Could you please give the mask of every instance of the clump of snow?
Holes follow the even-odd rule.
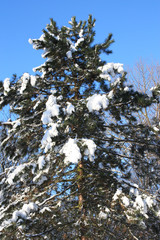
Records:
[[[123,203],[125,207],[128,207],[130,203],[128,198],[125,196],[124,196],[121,198]]]
[[[14,183],[14,178],[21,173],[26,166],[26,164],[22,164],[18,166],[17,165],[14,171],[8,175],[7,182],[11,185],[15,184]]]
[[[45,207],[39,211],[41,212],[39,213],[43,213],[42,214],[46,211],[51,212],[51,209],[49,207]]]
[[[47,180],[47,177],[43,175],[41,174],[43,173],[41,173],[37,174],[33,179],[33,182],[40,186],[41,185]]]
[[[7,94],[10,90],[10,78],[5,78],[4,82],[3,83],[4,91],[4,95],[8,95]]]
[[[38,207],[35,203],[32,202],[28,204],[24,204],[21,210],[17,211],[19,210],[14,211],[12,215],[12,221],[15,222],[17,221],[19,217],[23,219],[26,219],[28,215],[32,212],[37,211]]]
[[[160,131],[158,130],[160,129],[155,126],[153,128],[153,130],[156,132]]]
[[[108,64],[103,65],[105,66],[99,67],[99,71],[100,69],[102,73],[101,72],[100,77],[109,81],[111,81],[111,79],[110,74],[113,77],[115,77],[115,72],[116,70],[119,74],[123,74],[124,70],[123,68],[123,64],[117,63],[106,63]]]
[[[125,92],[128,92],[129,91],[129,87],[127,85],[124,89]]]
[[[96,146],[96,145],[93,140],[87,139],[83,139],[83,145],[86,145],[87,147],[85,150],[84,154],[87,156],[89,156],[89,160],[92,161],[94,161]]]
[[[56,97],[55,97],[52,95],[50,95],[46,103],[46,110],[42,115],[41,119],[44,125],[45,124],[52,123],[52,121],[51,117],[58,116],[59,114],[59,106],[56,101]]]
[[[45,148],[45,153],[48,152],[49,148],[50,150],[51,148],[54,144],[52,141],[52,137],[54,137],[58,135],[58,131],[57,130],[58,124],[56,123],[50,123],[50,127],[51,126],[48,130],[47,129],[41,141],[42,148]]]
[[[98,216],[99,216],[100,219],[107,219],[108,215],[110,211],[107,207],[104,209],[104,211],[101,210]]]
[[[77,141],[75,139],[69,138],[67,142],[64,145],[60,151],[60,153],[65,155],[64,163],[67,164],[72,163],[76,163],[74,164],[79,163],[77,162],[81,159],[81,155],[79,147],[77,145]]]
[[[108,94],[108,96],[107,94],[108,99],[112,99],[114,95],[114,93],[112,89]]]
[[[90,113],[91,112],[95,110],[99,111],[102,107],[103,109],[107,108],[108,104],[108,100],[105,94],[101,95],[102,94],[94,94],[94,95],[88,98],[87,99],[87,107]]]
[[[107,219],[107,214],[102,211],[100,211],[99,216],[100,219]]]
[[[83,29],[81,29],[79,33],[79,37],[82,38],[83,36]]]
[[[38,165],[40,170],[43,169],[44,165],[45,167],[46,162],[44,156],[40,156],[38,159]]]
[[[113,201],[116,201],[122,193],[122,189],[117,189],[117,190],[113,197]]]
[[[67,102],[67,107],[66,111],[69,115],[73,114],[71,113],[75,111],[75,110],[74,106],[69,102]]]
[[[27,86],[29,79],[30,78],[29,73],[24,73],[21,78],[22,81],[20,90],[20,94],[24,94],[23,93]]]
[[[78,47],[80,43],[84,41],[83,34],[82,30],[81,32],[80,30],[79,36],[80,38],[75,42],[77,43],[73,43],[69,38],[68,41],[68,42],[70,46],[70,50],[69,51],[68,50],[66,54],[68,58],[72,58],[72,53],[76,51],[77,51],[77,47]]]
[[[66,54],[69,59],[73,58],[72,57],[72,51],[70,49],[69,52],[68,50]]]
[[[33,87],[35,86],[37,78],[36,77],[36,76],[31,75],[30,78],[30,82]]]
[[[147,204],[150,209],[155,203],[155,202],[150,196],[146,196],[148,197],[145,199],[145,201]]]
[[[14,210],[12,217],[12,221],[15,222],[17,221],[19,217],[23,219],[26,219],[27,217],[27,215],[25,211],[20,210],[18,211],[17,209],[15,212]]]
[[[140,210],[142,214],[148,213],[147,212],[147,206],[145,202],[142,198],[141,195],[138,195],[135,200],[133,207],[137,209],[138,210]]]
[[[20,119],[18,119],[14,121],[13,124],[13,129],[16,129],[18,125],[19,127],[21,124]]]

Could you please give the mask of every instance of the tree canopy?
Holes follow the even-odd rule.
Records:
[[[109,63],[101,58],[103,52],[106,56],[111,53],[110,45],[114,42],[110,33],[103,43],[95,44],[95,19],[90,15],[87,21],[78,22],[74,16],[71,20],[68,27],[58,27],[55,21],[51,20],[39,39],[29,39],[35,50],[43,50],[42,56],[45,60],[44,64],[34,69],[37,74],[33,76],[26,72],[20,77],[15,76],[11,79],[7,78],[0,84],[0,103],[1,109],[9,105],[11,112],[15,114],[15,118],[1,123],[4,133],[1,142],[1,148],[3,152],[3,157],[7,164],[0,174],[0,233],[1,239],[79,239],[83,240],[96,239],[159,239],[160,232],[159,227],[159,220],[160,216],[158,190],[151,194],[147,188],[140,187],[133,177],[136,169],[141,168],[144,174],[147,174],[148,164],[152,164],[152,160],[158,161],[160,144],[152,127],[138,122],[135,116],[140,110],[158,101],[155,95],[151,96],[134,90],[126,81],[126,73],[123,68],[123,64],[117,63]],[[147,153],[151,154],[150,162],[145,161]],[[153,174],[152,180],[158,181]]]

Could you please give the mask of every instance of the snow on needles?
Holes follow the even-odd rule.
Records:
[[[26,219],[28,215],[32,212],[37,211],[38,207],[35,203],[32,202],[28,204],[24,204],[21,210],[17,211],[19,210],[14,211],[12,215],[12,221],[15,222],[17,221],[19,217],[23,219]]]
[[[111,80],[110,74],[113,77],[115,77],[115,72],[116,70],[119,74],[123,74],[124,73],[123,64],[118,63],[114,63],[110,62],[112,63],[108,63],[101,67],[99,67],[99,71],[100,69],[102,73],[101,72],[100,77],[109,81]]]
[[[82,156],[80,150],[80,149],[77,145],[77,140],[75,139],[69,138],[69,140],[65,143],[60,152],[60,153],[65,155],[65,159],[64,160],[65,164],[73,163],[76,164],[80,160]],[[87,139],[81,139],[83,140],[78,140],[82,142],[82,146],[86,146],[86,148],[84,152],[84,155],[88,156],[90,161],[94,161],[95,152],[96,148],[96,145],[93,140]]]
[[[101,108],[106,109],[108,105],[108,100],[105,94],[101,95],[102,94],[94,94],[94,95],[88,98],[87,99],[87,107],[90,113],[91,112],[95,110],[99,111]]]
[[[41,118],[41,119],[44,125],[45,124],[52,123],[52,121],[51,117],[58,116],[59,114],[59,107],[60,107],[56,102],[56,97],[55,97],[52,95],[50,95],[46,103],[46,110],[43,114]]]
[[[83,145],[86,145],[87,147],[85,150],[84,154],[89,157],[89,159],[91,162],[94,161],[95,152],[96,148],[96,145],[93,140],[87,139],[83,139]]]
[[[7,94],[10,90],[10,79],[8,78],[6,78],[3,83],[4,91],[4,95],[8,95]]]
[[[67,142],[65,143],[60,152],[61,154],[65,154],[64,164],[65,162],[65,164],[74,163],[76,164],[81,159],[81,155],[79,147],[77,145],[77,141],[75,139],[69,138]]]
[[[81,37],[76,41],[75,45],[69,38],[68,41],[69,45],[70,43],[70,49],[66,54],[68,58],[72,58],[72,53],[76,51],[78,46],[79,46],[80,43],[84,41],[83,34],[83,29],[81,29],[79,33],[79,37]]]

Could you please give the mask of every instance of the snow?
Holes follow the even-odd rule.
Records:
[[[129,91],[129,87],[127,85],[124,89],[125,92],[128,92]]]
[[[33,178],[33,182],[40,186],[41,185],[47,180],[47,177],[43,175],[41,174],[43,173],[39,173],[38,175]]]
[[[100,219],[107,219],[107,214],[102,211],[100,211],[99,216]]]
[[[148,197],[145,199],[145,201],[147,204],[150,209],[155,203],[155,202],[150,196],[146,196]]]
[[[79,37],[82,38],[83,36],[83,29],[81,29],[79,33]]]
[[[52,95],[50,95],[46,103],[46,110],[47,111],[43,112],[41,119],[44,125],[45,124],[52,123],[52,121],[51,117],[58,116],[59,114],[59,106],[56,102],[56,97],[55,97]]]
[[[39,211],[41,212],[39,213],[43,213],[42,214],[46,211],[51,212],[51,209],[49,207],[45,207]]]
[[[86,156],[89,156],[89,159],[91,162],[94,161],[94,156],[96,148],[96,145],[93,140],[87,139],[83,139],[83,145],[86,145],[87,147],[87,148],[84,153]]]
[[[123,64],[118,63],[114,63],[110,62],[112,63],[108,63],[103,66],[98,68],[98,69],[102,71],[102,74],[101,72],[100,77],[109,81],[111,80],[110,75],[113,77],[115,77],[115,69],[119,74],[123,74],[124,70],[123,68]]]
[[[33,41],[30,37],[28,40],[29,44],[33,44]]]
[[[154,131],[158,132],[159,131],[159,127],[158,129],[155,125],[153,128]]]
[[[87,99],[87,107],[90,113],[91,112],[95,110],[99,111],[102,107],[103,109],[107,108],[108,104],[108,100],[105,94],[101,95],[102,94],[94,94],[94,95],[88,98]]]
[[[66,54],[69,59],[73,58],[72,57],[72,52],[69,50]]]
[[[37,78],[36,77],[36,76],[31,75],[30,78],[30,82],[33,87],[35,86]]]
[[[24,73],[21,78],[22,82],[20,90],[20,94],[24,94],[23,93],[26,88],[29,80],[29,76],[30,77],[28,73]]]
[[[107,98],[108,96],[108,99],[112,99],[114,95],[114,93],[112,89],[108,94]]]
[[[133,207],[137,209],[138,210],[140,210],[142,214],[148,213],[147,212],[147,206],[145,202],[142,198],[141,195],[138,195],[135,200]]]
[[[52,137],[54,137],[58,135],[58,131],[57,130],[58,124],[56,123],[51,123],[50,125],[51,127],[47,130],[46,131],[41,141],[42,148],[45,148],[45,153],[48,152],[49,148],[50,150],[51,148],[54,144],[52,141]]]
[[[18,125],[19,127],[21,124],[20,119],[18,119],[14,121],[13,124],[13,129],[16,129]]]
[[[72,53],[76,51],[77,51],[77,49],[80,43],[84,41],[84,38],[82,37],[83,35],[83,33],[80,29],[79,37],[81,37],[75,42],[77,43],[73,43],[69,38],[68,41],[69,45],[70,43],[70,48],[69,52],[68,50],[66,54],[69,59],[72,58]]]
[[[125,207],[128,207],[130,203],[128,198],[125,196],[123,196],[122,199],[122,201]]]
[[[8,175],[8,176],[7,180],[10,185],[13,185],[14,183],[14,177],[15,179],[16,175],[19,175],[23,170],[26,166],[26,164],[22,164],[18,166],[17,165],[14,171]]]
[[[103,212],[102,209],[99,214],[99,218],[102,219],[107,219],[108,215],[108,214],[110,211],[106,206]]]
[[[12,217],[12,221],[15,222],[17,221],[19,217],[25,219],[27,218],[27,215],[25,211],[19,210],[21,211],[16,210],[15,212],[14,210]]]
[[[7,94],[10,90],[10,78],[5,78],[4,82],[3,83],[4,91],[4,95],[8,95]]]
[[[71,113],[75,111],[75,110],[74,106],[69,102],[67,102],[67,107],[66,111],[69,115],[73,114]]]
[[[81,155],[79,147],[77,145],[77,141],[75,139],[69,138],[67,142],[64,145],[60,151],[60,153],[65,155],[64,163],[67,164],[72,163],[76,164],[81,159]]]
[[[46,163],[44,157],[45,156],[40,156],[38,159],[38,165],[40,170],[43,169],[43,168]]]
[[[28,204],[24,204],[21,210],[17,211],[19,210],[14,211],[12,215],[12,221],[15,222],[17,221],[19,217],[25,219],[27,218],[27,214],[28,215],[32,212],[37,211],[38,207],[35,203],[32,202]]]
[[[121,189],[117,189],[117,190],[113,197],[113,201],[116,201],[122,193],[122,190]]]

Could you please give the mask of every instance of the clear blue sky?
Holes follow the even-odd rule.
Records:
[[[28,38],[39,38],[42,33],[42,29],[49,23],[49,18],[53,18],[61,28],[62,25],[67,25],[72,16],[76,16],[78,20],[86,20],[91,13],[97,20],[95,25],[96,33],[96,42],[102,42],[107,37],[108,33],[112,32],[115,42],[112,46],[113,54],[105,59],[109,62],[113,61],[122,63],[126,66],[132,66],[141,58],[142,58],[148,61],[160,61],[160,0],[108,0],[83,0],[79,1],[73,0],[7,0],[3,1],[0,1],[0,81],[7,77],[11,77],[15,73],[19,76],[26,72],[33,74],[32,68],[38,66],[44,62],[39,51],[34,50],[28,42]]]

